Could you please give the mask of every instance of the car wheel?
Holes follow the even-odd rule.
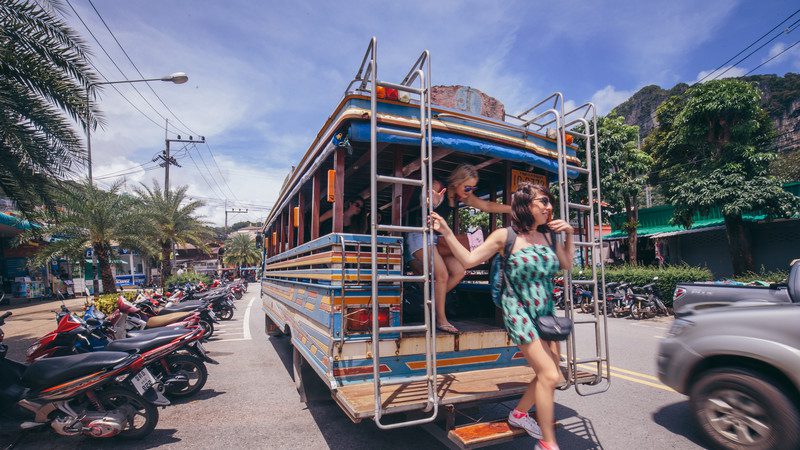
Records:
[[[800,415],[790,399],[767,378],[747,370],[735,368],[714,369],[702,375],[694,384],[690,391],[690,407],[705,437],[714,448],[739,450],[794,449],[800,448]]]

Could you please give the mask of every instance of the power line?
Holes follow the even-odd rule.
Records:
[[[118,46],[141,78],[146,78],[133,61],[118,39],[95,6],[92,0],[88,0],[88,2]],[[145,83],[153,94],[159,101],[176,120],[188,129],[189,127],[176,115],[156,92],[149,83]],[[179,131],[184,132],[189,135],[190,133],[175,127]]]
[[[69,0],[65,0],[76,16],[90,35],[98,45],[114,66],[121,74],[125,81],[130,81],[127,76],[111,56],[77,11]],[[162,120],[166,120],[166,117],[159,112],[144,96],[135,86],[131,85],[131,87],[142,99]],[[149,119],[160,127],[161,125],[151,119]],[[121,94],[119,90],[114,85],[114,89]],[[92,65],[97,71],[97,66]],[[102,77],[108,81],[108,79],[104,76]]]
[[[88,0],[90,5],[97,15],[106,29],[112,37],[127,59],[139,75],[140,77],[145,78],[145,77],[136,65],[94,4],[92,0]],[[179,131],[187,134],[200,135],[179,118],[156,92],[149,83],[145,83],[158,100],[175,119],[189,131],[174,127]],[[207,142],[206,146],[216,168],[227,188],[234,198],[238,198],[234,190],[232,190],[227,180],[222,173],[211,148]],[[95,39],[109,58],[111,58],[96,38]],[[146,100],[145,101],[148,105],[155,110]],[[137,93],[144,98],[137,89]],[[112,63],[116,65],[112,58]],[[209,170],[209,175],[213,177]],[[218,184],[215,178],[214,182]],[[199,149],[197,154],[200,155]],[[162,114],[158,114],[163,118]]]
[[[216,179],[213,175],[205,162],[205,161],[199,149],[195,146],[194,149],[197,150],[197,153],[201,161],[207,172],[216,186],[219,191],[222,195],[222,197],[227,198],[227,196],[222,189]]]
[[[238,198],[235,193],[231,188],[227,180],[223,175],[218,164],[211,148],[209,144],[206,141],[206,146],[212,158],[212,160],[220,176],[228,189],[233,196],[234,198],[238,200]]]
[[[719,70],[743,53],[749,49],[774,31],[797,14],[800,13],[800,9],[798,9],[766,33],[750,44],[738,53],[699,80],[695,84],[699,84],[711,75]],[[719,75],[720,76],[729,70],[730,70],[730,66],[726,71]],[[713,79],[719,78],[716,75]],[[732,66],[734,66],[739,63],[737,63]]]
[[[197,164],[191,153],[188,153],[188,155],[203,180],[208,186],[211,190],[214,195],[218,194],[217,193],[214,189],[214,187],[208,181],[200,168]],[[225,197],[224,193],[223,193],[222,197]]]
[[[726,73],[731,69],[751,56],[755,53],[781,36],[785,32],[781,32],[770,39],[752,51],[722,72],[712,79],[717,79]],[[793,26],[800,23],[800,18],[787,28],[786,33],[787,34],[794,30]]]
[[[746,76],[752,73],[756,70],[778,57],[795,46],[799,43],[800,43],[800,39],[791,45],[775,55],[768,59],[763,62],[745,74],[745,76]]]

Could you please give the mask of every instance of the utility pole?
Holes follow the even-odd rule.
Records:
[[[231,213],[247,213],[249,209],[243,209],[239,208],[235,209],[233,208],[229,210],[226,206],[225,213],[225,234],[227,238],[228,230],[228,214]]]
[[[170,139],[168,136],[168,119],[166,119],[165,136],[165,149],[163,154],[156,157],[153,161],[162,160],[160,166],[165,168],[165,196],[169,191],[169,169],[170,165],[174,165],[178,167],[181,167],[175,158],[170,155],[170,144],[174,142],[183,143],[205,143],[205,137],[200,135],[199,140],[195,140],[193,136],[189,136],[189,139],[182,139],[179,134],[176,139]]]

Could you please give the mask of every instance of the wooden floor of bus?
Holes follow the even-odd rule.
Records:
[[[484,400],[506,398],[522,395],[533,377],[533,370],[526,365],[501,368],[477,370],[450,374],[438,375],[438,395],[441,404],[448,405]],[[339,387],[333,395],[354,421],[374,416],[374,384],[369,382]],[[416,410],[424,406],[427,394],[424,382],[385,386],[381,388],[382,407],[389,409],[389,413]],[[590,382],[595,378],[587,372],[578,371],[578,383]]]

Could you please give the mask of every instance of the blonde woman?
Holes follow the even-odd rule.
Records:
[[[533,437],[540,440],[534,448],[545,450],[557,450],[558,446],[555,440],[554,419],[554,391],[560,379],[558,342],[542,341],[535,325],[537,317],[554,313],[554,304],[552,296],[552,278],[561,270],[570,270],[574,253],[573,228],[563,220],[550,220],[553,208],[549,194],[540,186],[524,182],[519,185],[512,198],[512,226],[517,235],[504,268],[507,284],[502,296],[503,319],[510,339],[517,345],[534,371],[535,376],[507,420],[511,426],[523,428]],[[505,244],[509,231],[505,228],[497,230],[490,235],[485,242],[471,252],[461,246],[442,217],[435,213],[431,216],[433,228],[441,234],[452,251],[455,258],[465,267],[470,268],[504,251]],[[563,244],[555,244],[551,232],[564,233],[566,237]],[[536,403],[539,424],[527,413]]]
[[[479,180],[477,170],[474,166],[465,164],[457,167],[448,177],[446,185],[439,180],[434,180],[432,187],[433,195],[431,200],[434,212],[446,220],[457,208],[459,202],[482,211],[490,213],[511,213],[511,206],[485,200],[478,197],[474,194]],[[445,300],[447,292],[453,289],[464,278],[465,268],[453,255],[441,255],[436,247],[438,236],[434,236],[433,245],[433,257],[435,282],[434,287],[434,302],[436,310],[436,324],[438,330],[450,333],[458,333],[458,329],[447,320],[445,309]],[[406,238],[406,251],[414,269],[421,273],[421,267],[423,240],[421,233],[407,233]],[[419,226],[420,215],[416,213],[407,214],[409,226]],[[419,208],[420,189],[412,197],[412,201],[417,201],[416,205],[410,205],[409,212]]]

